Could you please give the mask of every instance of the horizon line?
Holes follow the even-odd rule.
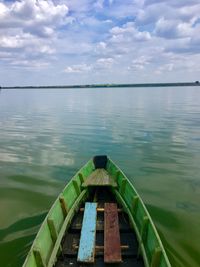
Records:
[[[15,86],[0,86],[0,89],[27,89],[36,88],[34,89],[41,88],[49,88],[47,89],[54,88],[79,88],[104,88],[131,87],[161,87],[180,86],[200,86],[200,82],[198,80],[194,82],[179,82],[159,83],[115,83],[97,84],[93,84],[73,85],[39,85]]]

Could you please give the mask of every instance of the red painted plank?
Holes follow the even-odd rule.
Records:
[[[121,255],[120,238],[118,215],[117,204],[115,203],[105,203],[104,206],[104,257],[104,262],[107,263],[117,263],[122,261]]]

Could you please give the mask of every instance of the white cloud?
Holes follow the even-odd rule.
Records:
[[[1,73],[5,72],[5,67],[9,70],[9,66],[18,71],[25,69],[45,69],[45,75],[42,70],[40,78],[45,85],[44,76],[49,72],[49,77],[58,77],[56,83],[77,83],[74,74],[79,73],[79,83],[93,83],[100,77],[106,82],[107,80],[129,82],[136,79],[144,81],[144,77],[153,80],[155,72],[161,78],[176,79],[175,73],[180,73],[184,70],[191,75],[190,68],[194,67],[193,77],[195,77],[199,68],[200,40],[200,3],[196,0],[189,1],[185,0],[178,1],[170,0],[128,0],[124,1],[114,0],[48,0],[24,0],[10,1],[0,0],[0,47]],[[137,73],[136,77],[131,76],[132,72]],[[23,78],[23,74],[17,76]]]
[[[34,63],[38,58],[38,54],[41,57],[52,54],[56,52],[55,44],[58,39],[56,29],[64,25],[69,23],[68,16],[68,7],[64,4],[56,4],[52,1],[46,1],[42,0],[38,1],[34,0],[22,0],[20,1],[8,2],[4,1],[0,3],[0,52],[8,52],[13,54],[13,57],[10,57],[10,64],[16,66],[18,62],[20,67],[27,65],[26,62],[30,61],[29,65],[41,67],[41,64]],[[29,60],[29,59],[35,56],[35,61]],[[6,58],[1,57],[3,61]],[[44,65],[49,65],[45,63]]]
[[[44,31],[44,35],[48,31],[55,29],[58,26],[65,24],[66,15],[68,14],[68,7],[63,4],[59,5],[55,5],[51,0],[47,1],[42,0],[38,1],[34,0],[24,0],[20,1],[16,1],[10,4],[6,3],[1,3],[0,10],[1,10],[0,15],[0,22],[1,28],[19,28],[26,32],[37,35],[37,29],[41,29],[38,32]]]
[[[157,74],[161,74],[165,72],[166,74],[166,72],[170,72],[174,70],[174,64],[172,63],[168,63],[170,64],[166,64],[159,67],[155,72]]]
[[[23,60],[13,60],[11,63],[12,66],[18,68],[35,69],[33,68],[40,70],[43,68],[45,68],[49,66],[49,62],[47,62],[39,60],[25,60],[21,59]]]
[[[96,49],[99,50],[97,49],[104,50],[107,48],[107,44],[104,42],[99,42],[97,45]]]
[[[129,22],[120,27],[113,27],[110,31],[110,32],[112,35],[111,40],[114,42],[125,42],[142,41],[147,41],[151,39],[151,36],[149,32],[145,31],[140,31],[135,27],[135,23],[133,22]]]
[[[141,56],[137,58],[132,60],[132,62],[131,66],[128,67],[129,70],[141,70],[145,69],[146,66],[150,64],[151,58],[152,57],[146,56]]]
[[[0,49],[3,48],[12,51],[10,50],[17,49],[24,49],[24,53],[27,49],[29,51],[31,50],[33,52],[38,52],[48,54],[50,54],[54,52],[54,50],[51,46],[50,43],[41,39],[35,38],[36,37],[28,33],[20,33],[13,36],[14,35],[8,36],[10,35],[6,36],[7,35],[0,36]]]
[[[87,73],[93,71],[106,70],[112,67],[113,63],[114,63],[114,59],[112,58],[99,58],[92,64],[88,64],[84,63],[82,64],[69,66],[64,69],[64,72],[69,74],[72,73]]]
[[[114,62],[114,59],[112,58],[100,58],[96,61],[95,68],[100,69],[98,68],[103,69],[107,69],[111,68]]]
[[[92,67],[92,66],[85,64],[81,64],[79,65],[75,65],[66,67],[64,71],[66,73],[82,73],[86,72],[91,71]]]
[[[23,35],[28,33],[33,36],[47,38],[52,37],[55,33],[55,29],[61,25],[65,24],[66,15],[68,14],[68,7],[65,5],[56,5],[51,1],[46,1],[42,0],[38,1],[34,0],[24,0],[20,1],[16,1],[10,4],[6,3],[0,3],[0,36],[11,37],[15,38],[16,34],[19,40],[21,34],[23,40]],[[3,30],[6,29],[6,31]]]
[[[178,20],[167,20],[163,18],[162,18],[158,20],[155,26],[155,31],[156,35],[166,38],[174,38],[187,37],[192,35],[193,33],[193,29],[191,24],[189,23],[182,22]]]

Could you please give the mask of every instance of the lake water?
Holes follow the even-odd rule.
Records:
[[[171,87],[169,88],[138,88],[47,90],[1,90],[0,95],[0,254],[1,266],[6,267],[10,266],[17,267],[21,266],[41,223],[49,208],[64,185],[80,167],[94,155],[101,154],[107,154],[113,159],[131,180],[142,197],[153,219],[163,241],[173,267],[200,267],[200,136],[200,87]]]

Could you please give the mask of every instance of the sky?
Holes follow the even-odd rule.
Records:
[[[48,0],[22,0],[18,1],[6,0],[0,0],[0,85],[5,86],[89,84],[102,83],[130,83],[195,81],[200,79],[200,0]]]

